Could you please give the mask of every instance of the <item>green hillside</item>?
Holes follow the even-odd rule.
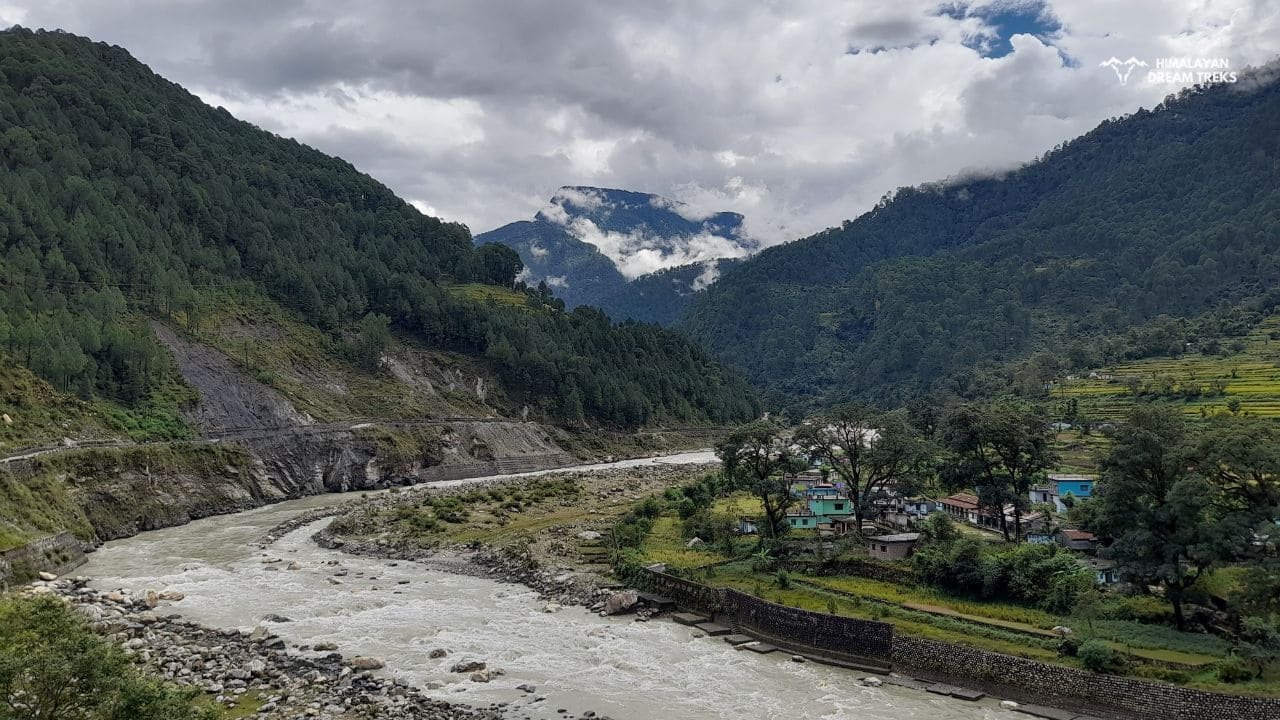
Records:
[[[976,395],[1018,384],[1019,363],[1036,351],[1048,351],[1069,372],[1167,353],[1163,330],[1168,320],[1193,320],[1206,337],[1222,335],[1221,327],[1267,315],[1280,299],[1280,185],[1275,182],[1280,156],[1280,82],[1264,71],[1233,85],[1187,90],[1154,109],[1108,121],[1023,168],[1005,175],[900,189],[863,216],[814,236],[767,250],[735,267],[695,300],[684,327],[782,402],[805,408],[859,398],[892,405],[921,395]]]
[[[1273,316],[1260,323],[1248,334],[1240,337],[1207,338],[1176,356],[1154,357],[1109,365],[1090,372],[1066,377],[1053,384],[1050,394],[1059,407],[1073,408],[1083,417],[1095,420],[1116,420],[1124,418],[1136,402],[1161,402],[1175,404],[1192,417],[1233,412],[1246,413],[1264,417],[1280,417],[1280,317]]]
[[[552,299],[514,283],[519,258],[496,246],[473,247],[466,227],[422,215],[381,184],[342,161],[237,120],[151,72],[122,49],[59,32],[32,32],[18,28],[0,33],[0,264],[0,342],[11,362],[30,369],[61,391],[138,415],[173,406],[174,370],[147,321],[155,317],[196,334],[218,318],[226,302],[270,300],[327,338],[324,346],[355,361],[376,364],[379,352],[392,338],[481,360],[502,383],[512,401],[563,422],[629,427],[662,422],[725,422],[750,418],[757,407],[746,385],[681,337],[649,326],[614,326],[594,311],[561,312]]]

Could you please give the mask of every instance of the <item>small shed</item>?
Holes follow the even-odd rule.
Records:
[[[868,548],[869,555],[872,559],[891,561],[906,559],[911,556],[920,537],[920,533],[901,533],[899,534],[883,535],[870,538]]]
[[[1092,533],[1087,531],[1076,529],[1062,529],[1057,536],[1057,540],[1060,545],[1071,550],[1088,551],[1096,550],[1096,536]]]
[[[747,516],[739,516],[738,533],[745,535],[751,535],[758,534],[759,530],[759,518]]]

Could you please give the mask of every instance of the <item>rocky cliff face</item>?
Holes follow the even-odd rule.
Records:
[[[387,438],[400,430],[372,425],[356,430],[331,430],[303,428],[222,446],[193,444],[161,454],[147,449],[84,450],[81,457],[61,457],[57,462],[29,463],[17,472],[53,473],[67,486],[93,529],[94,536],[80,539],[92,542],[127,537],[142,531],[182,524],[202,517],[244,510],[278,501],[331,492],[346,492],[441,480],[548,469],[573,464],[577,460],[554,443],[543,427],[533,423],[480,421],[461,421],[435,427],[431,434],[399,434],[395,446]]]

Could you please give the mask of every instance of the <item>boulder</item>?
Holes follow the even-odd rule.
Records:
[[[1000,702],[1000,707],[1004,709],[1012,710],[1016,710],[1020,707],[1020,703],[1010,700],[1005,700]]]
[[[377,658],[362,656],[357,656],[349,661],[349,666],[355,670],[375,670],[385,667],[385,663]]]
[[[474,672],[486,669],[486,662],[472,660],[470,661],[462,661],[454,664],[451,668],[451,672],[461,674]]]
[[[159,602],[159,594],[152,590],[147,590],[145,596],[145,605],[149,608],[155,608]]]
[[[1051,628],[1051,632],[1060,637],[1066,637],[1072,635],[1073,633],[1072,629],[1068,627],[1059,625]]]
[[[166,601],[180,601],[185,598],[185,594],[178,591],[168,590],[158,593],[158,599]]]
[[[430,651],[428,655],[429,659],[438,659],[447,656],[448,652],[445,648],[435,648]]]
[[[616,615],[631,610],[639,601],[639,595],[633,590],[625,590],[611,594],[605,602],[603,612],[606,615]]]
[[[57,580],[58,575],[48,572],[41,571],[38,574],[39,579],[43,581],[50,582]]]
[[[287,623],[292,622],[291,618],[277,614],[269,613],[263,617],[262,622],[278,623]]]
[[[542,609],[542,612],[547,613],[553,613],[558,612],[564,608],[560,603],[552,601],[545,604]]]
[[[320,642],[315,644],[313,649],[319,652],[323,652],[336,651],[338,648],[337,644],[332,642]]]
[[[582,540],[591,541],[600,540],[604,536],[600,532],[589,530],[585,530],[577,533],[576,537]]]
[[[694,537],[686,543],[686,547],[692,549],[699,548],[705,545],[705,543],[702,539],[698,537]]]
[[[249,633],[248,640],[251,642],[261,642],[267,639],[271,633],[262,625],[258,625]]]
[[[879,678],[873,677],[866,677],[861,680],[861,684],[865,686],[872,687],[879,687],[883,685],[883,681]]]

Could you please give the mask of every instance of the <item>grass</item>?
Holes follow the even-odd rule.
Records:
[[[1099,369],[1093,375],[1066,380],[1055,385],[1051,392],[1054,399],[1076,400],[1082,413],[1095,420],[1113,420],[1122,418],[1133,404],[1140,401],[1129,388],[1132,381],[1148,389],[1147,399],[1154,396],[1151,392],[1163,385],[1173,391],[1159,393],[1160,400],[1179,406],[1185,414],[1194,417],[1228,412],[1228,402],[1239,401],[1239,411],[1265,417],[1280,417],[1280,341],[1272,338],[1273,333],[1280,334],[1280,317],[1271,317],[1262,322],[1243,338],[1222,338],[1217,341],[1222,349],[1218,353],[1204,354],[1191,347],[1182,357],[1158,357],[1116,364]],[[1186,397],[1184,389],[1194,387],[1207,391],[1216,383],[1224,384],[1224,393]]]
[[[93,537],[93,530],[88,519],[79,505],[72,497],[65,483],[57,472],[40,472],[20,475],[6,467],[0,465],[0,551],[20,546],[33,539],[68,529],[83,540]]]
[[[664,563],[673,568],[685,569],[698,568],[728,560],[727,556],[708,546],[693,548],[687,548],[688,539],[683,537],[681,521],[673,515],[664,515],[654,519],[653,526],[643,543],[640,551],[646,563]]]
[[[195,340],[218,348],[248,375],[282,393],[299,410],[322,422],[357,418],[400,419],[440,415],[489,415],[494,407],[507,407],[505,395],[480,363],[460,355],[429,350],[413,341],[396,340],[384,354],[392,362],[375,372],[355,364],[345,357],[336,338],[307,324],[273,302],[258,296],[221,297],[214,310],[203,318],[198,330],[172,323]]]
[[[603,514],[620,515],[630,507],[630,502],[602,503],[577,502],[583,491],[574,477],[540,479],[447,495],[423,495],[417,502],[382,511],[393,533],[427,544],[480,542],[498,547],[526,541],[553,526],[570,524]]]
[[[456,297],[464,298],[482,304],[492,303],[517,307],[526,307],[526,295],[507,288],[475,283],[450,286],[447,291]]]
[[[210,445],[178,443],[170,445],[79,449],[35,458],[19,466],[0,466],[0,551],[49,534],[67,530],[83,541],[94,540],[97,528],[114,527],[116,519],[113,508],[119,507],[130,513],[141,513],[163,500],[145,483],[136,480],[143,468],[161,483],[169,476],[182,475],[210,479],[227,474],[229,468],[239,473],[247,472],[247,457],[242,449],[232,445]],[[92,491],[100,482],[113,482],[112,495],[115,502],[81,503],[76,494]],[[131,473],[136,478],[133,482],[122,480]],[[210,480],[210,492],[216,492],[216,483]],[[158,507],[155,515],[164,514]]]
[[[265,701],[257,691],[249,691],[236,698],[236,707],[229,708],[214,702],[213,697],[206,695],[200,696],[194,701],[194,705],[212,708],[218,720],[238,720],[242,718],[249,718],[255,716]]]

